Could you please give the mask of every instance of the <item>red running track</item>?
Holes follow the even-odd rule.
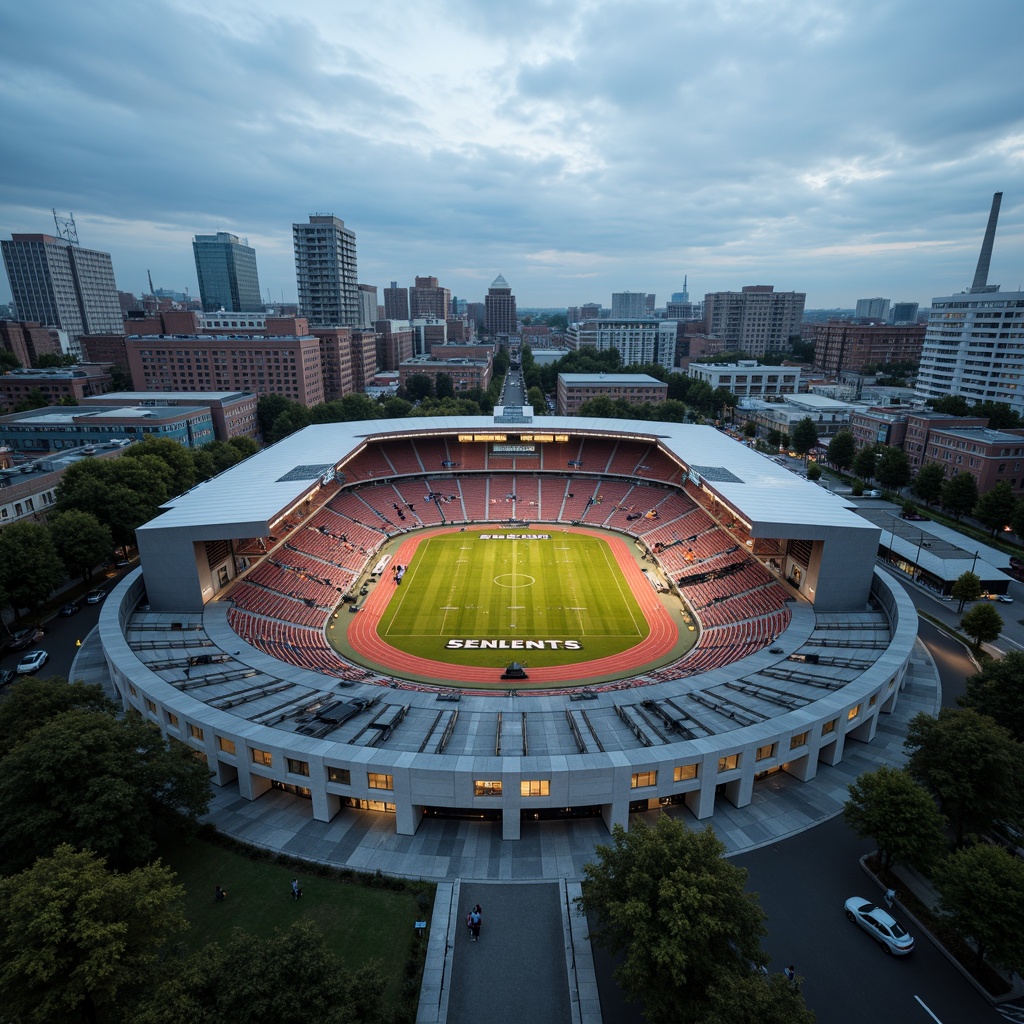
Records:
[[[530,669],[526,686],[579,683],[588,677],[623,677],[643,672],[647,666],[671,654],[678,640],[678,629],[667,609],[662,604],[622,539],[597,531],[575,528],[570,531],[557,528],[563,532],[583,533],[598,537],[607,543],[650,628],[648,636],[638,644],[618,654],[579,663]],[[394,589],[380,584],[368,596],[348,630],[347,637],[354,651],[382,672],[406,678],[420,678],[439,683],[493,684],[493,680],[482,678],[495,669],[482,666],[463,666],[408,654],[386,642],[378,634],[377,629]],[[425,534],[419,533],[403,541],[393,557],[392,562],[409,565]],[[460,532],[456,527],[430,534]],[[524,683],[514,682],[521,689]]]

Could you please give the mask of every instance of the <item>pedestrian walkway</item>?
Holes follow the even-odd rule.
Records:
[[[525,823],[520,841],[503,842],[501,822],[424,819],[413,836],[397,835],[391,815],[345,808],[331,823],[313,820],[307,800],[273,789],[254,802],[241,797],[235,784],[214,788],[208,819],[221,831],[245,842],[328,865],[438,881],[439,895],[450,902],[443,913],[436,906],[428,955],[428,979],[421,1001],[420,1024],[468,1021],[483,1015],[498,1020],[533,1020],[601,1024],[585,923],[573,913],[571,899],[596,846],[610,841],[602,819]],[[937,714],[942,696],[935,666],[923,643],[917,641],[897,709],[880,717],[875,739],[867,745],[848,739],[841,764],[819,767],[815,778],[803,783],[780,771],[757,783],[751,804],[739,809],[720,798],[712,819],[699,821],[681,804],[662,809],[696,829],[712,825],[731,856],[776,843],[842,813],[848,784],[864,771],[904,763],[903,740],[909,720],[920,711]],[[74,665],[73,678],[100,683],[114,696],[95,632],[84,643]],[[484,933],[479,946],[466,942],[465,915],[476,901],[484,906]],[[653,821],[662,810],[631,815]],[[524,999],[534,1008],[525,1014]]]

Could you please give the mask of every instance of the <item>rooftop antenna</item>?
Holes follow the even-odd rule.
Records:
[[[79,242],[76,225],[74,220],[73,213],[69,213],[68,217],[61,217],[54,208],[52,211],[56,228],[57,237],[64,239],[70,244],[75,246],[79,246]]]
[[[998,286],[990,286],[987,282],[994,239],[1002,197],[1002,192],[995,192],[993,198],[991,208],[972,287],[970,289],[970,293],[981,293],[998,291]]]

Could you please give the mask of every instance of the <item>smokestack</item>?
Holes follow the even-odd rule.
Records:
[[[996,192],[993,197],[989,218],[977,266],[973,284],[969,293],[979,293],[996,291],[998,286],[989,286],[987,282],[995,233],[1001,202],[1002,192]]]

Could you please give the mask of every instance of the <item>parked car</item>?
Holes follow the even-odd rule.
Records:
[[[48,660],[48,654],[45,650],[39,649],[27,653],[17,665],[16,671],[18,675],[34,674],[44,666]]]
[[[2,669],[0,672],[0,689],[12,682],[16,678],[16,674],[14,670],[6,669]]]
[[[64,604],[59,611],[59,615],[63,617],[70,617],[77,613],[81,610],[80,605],[76,602],[72,601]]]
[[[1010,595],[1006,594],[1001,594],[997,596],[997,600],[1001,603],[1013,603],[1014,599]]]
[[[105,598],[107,596],[105,591],[101,589],[97,589],[87,593],[85,600],[87,604],[92,605],[101,603]]]
[[[877,489],[873,489],[871,490],[865,491],[862,495],[863,498],[882,498],[882,491]]]
[[[917,512],[901,512],[900,514],[901,518],[911,521],[929,521],[928,517]]]
[[[995,845],[1001,846],[1017,857],[1024,858],[1024,834],[1020,827],[1006,821],[997,819],[993,821],[987,833],[983,837]]]
[[[857,924],[876,940],[888,955],[906,955],[914,949],[914,939],[891,915],[871,902],[858,897],[852,897],[845,902],[845,910],[847,918]]]
[[[16,631],[12,634],[9,646],[11,650],[20,650],[26,648],[32,643],[35,636],[35,628],[24,628]]]

